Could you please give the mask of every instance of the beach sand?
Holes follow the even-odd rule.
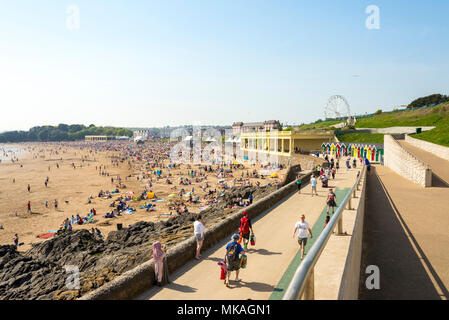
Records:
[[[50,151],[55,149],[55,145],[41,144],[22,144],[17,146],[34,149],[31,153],[18,155],[20,163],[13,163],[9,160],[3,160],[0,164],[0,225],[4,226],[0,231],[0,245],[7,244],[13,244],[13,237],[17,233],[19,237],[19,251],[27,251],[33,243],[45,241],[36,237],[59,228],[65,219],[78,214],[83,217],[87,216],[92,208],[96,209],[95,223],[83,225],[74,225],[72,230],[99,228],[105,237],[110,231],[117,230],[116,223],[121,223],[125,227],[139,221],[150,221],[154,222],[168,219],[168,217],[160,217],[161,214],[169,214],[167,194],[178,193],[183,187],[187,193],[194,187],[196,195],[203,199],[204,193],[201,188],[204,183],[193,183],[189,186],[179,185],[179,172],[185,177],[188,169],[186,165],[182,165],[180,169],[170,171],[176,176],[171,179],[174,185],[168,185],[163,178],[156,183],[153,176],[153,186],[151,190],[155,192],[159,199],[165,198],[165,202],[156,202],[157,212],[148,212],[139,208],[151,200],[127,203],[138,210],[134,213],[111,219],[102,218],[106,213],[111,211],[109,204],[119,196],[114,195],[112,199],[96,198],[100,190],[114,190],[116,183],[111,183],[111,177],[120,176],[123,182],[127,187],[120,190],[123,196],[129,191],[133,191],[137,196],[143,191],[148,179],[138,182],[137,177],[141,171],[136,164],[130,171],[127,161],[123,162],[117,167],[112,167],[110,156],[120,154],[115,151],[96,151],[67,146],[60,147],[58,156]],[[264,185],[278,181],[285,175],[286,169],[279,171],[279,179],[259,179],[251,178],[252,183],[259,181]],[[208,174],[208,182],[213,190],[218,180],[215,174]],[[101,176],[96,168],[102,164],[106,165],[109,176]],[[198,213],[204,204],[188,204],[189,211]],[[32,214],[27,213],[27,201],[31,201],[31,208]],[[240,178],[241,170],[233,172],[235,178]],[[91,194],[95,198],[88,205],[88,198]],[[56,198],[58,202],[58,208],[56,211],[53,204]],[[49,183],[47,188],[44,184],[47,175],[49,179]],[[81,161],[86,155],[90,161]],[[29,183],[31,187],[31,192],[26,191]],[[255,167],[247,166],[251,173]],[[170,190],[173,186],[177,186],[177,191]],[[227,178],[228,185],[234,178]],[[198,167],[193,165],[192,170],[198,170]],[[45,201],[48,201],[48,208],[45,207]],[[76,169],[72,168],[72,163],[76,165]],[[125,180],[128,175],[133,176]],[[163,174],[168,172],[164,169]],[[13,213],[18,212],[17,216]]]

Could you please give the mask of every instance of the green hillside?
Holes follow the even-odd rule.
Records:
[[[354,143],[376,143],[383,144],[384,142],[384,134],[380,134],[376,133],[375,134],[367,133],[353,133],[341,135],[340,134],[339,136],[337,132],[336,134],[338,138],[341,142]]]
[[[436,128],[432,130],[424,132],[413,137],[449,147],[449,101],[438,106],[422,108],[413,110],[385,112],[362,118],[357,118],[355,128],[384,128],[400,126],[435,126]],[[334,131],[341,142],[383,143],[383,134],[356,133],[344,134],[339,134],[339,130]],[[342,121],[320,121],[320,122],[301,126],[299,130],[324,129],[332,129],[331,126]]]
[[[319,121],[312,124],[308,124],[300,126],[299,129],[300,130],[302,131],[320,129],[326,130],[329,129],[334,129],[336,128],[331,128],[332,125],[335,125],[340,123],[344,121],[339,120],[341,121]]]
[[[357,119],[355,126],[357,128],[385,128],[397,126],[436,126],[444,117],[448,110],[442,113],[439,111],[447,104],[436,107],[408,111],[392,112],[386,112],[378,115],[374,115],[373,117]]]

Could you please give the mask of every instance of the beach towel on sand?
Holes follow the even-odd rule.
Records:
[[[47,239],[55,236],[57,234],[55,233],[50,232],[48,233],[47,233],[37,236],[37,238],[43,239]]]

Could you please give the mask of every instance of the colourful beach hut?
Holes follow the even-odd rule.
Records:
[[[341,155],[341,146],[338,142],[336,145],[336,153],[337,157],[340,157]]]

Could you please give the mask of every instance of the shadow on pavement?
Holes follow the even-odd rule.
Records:
[[[197,290],[198,289],[188,286],[179,284],[172,282],[167,286],[169,289],[181,292],[189,293],[190,292],[196,292]]]
[[[432,187],[443,188],[449,188],[449,184],[433,172],[432,173]]]
[[[234,282],[234,284],[232,280],[230,280],[230,284],[237,288],[240,287],[244,287],[249,288],[254,291],[261,292],[272,292],[274,288],[274,286],[265,283],[257,282],[246,282],[242,280],[241,282]]]
[[[256,253],[262,255],[279,255],[282,253],[280,252],[275,252],[269,251],[265,249],[256,249],[250,248],[249,250],[248,248],[248,253]]]
[[[445,296],[449,297],[447,290],[423,252],[413,235],[408,228],[378,176],[375,167],[371,169],[374,173],[367,178],[367,195],[363,239],[362,256],[359,287],[359,300],[414,299],[428,300],[441,298],[424,267],[424,262]],[[370,265],[378,266],[380,270],[380,289],[368,290],[364,284],[369,275],[365,273],[366,267]],[[413,247],[412,241],[422,259],[417,254]]]
[[[206,257],[208,258],[203,258],[204,260],[208,260],[217,262],[217,263],[221,261],[223,261],[223,259],[212,257]]]

